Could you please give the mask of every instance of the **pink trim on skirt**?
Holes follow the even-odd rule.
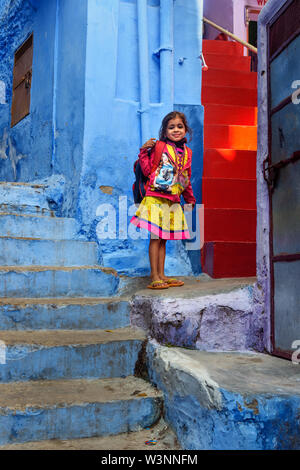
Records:
[[[160,228],[162,227],[157,226],[157,225],[145,220],[139,218],[135,216],[134,215],[130,221],[130,222],[139,228],[142,228],[147,230],[162,239],[171,240],[177,240],[190,239],[190,234],[188,230],[170,231],[165,231]]]

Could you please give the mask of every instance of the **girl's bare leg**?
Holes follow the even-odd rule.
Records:
[[[172,285],[175,286],[180,286],[184,285],[184,282],[176,279],[165,276],[164,271],[165,262],[166,250],[166,240],[160,240],[161,244],[160,242],[158,257],[158,272],[159,278],[163,281],[170,281],[170,279],[172,279]],[[168,283],[170,286],[170,282]]]
[[[158,257],[158,273],[159,277],[161,280],[165,280],[166,278],[165,274],[164,273],[165,260],[166,254],[166,240],[161,239],[160,241]]]
[[[159,281],[160,279],[158,272],[158,261],[159,257],[160,239],[155,239],[151,238],[150,240],[149,247],[149,256],[151,271],[151,277],[152,281]]]

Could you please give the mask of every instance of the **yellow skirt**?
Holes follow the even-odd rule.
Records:
[[[146,196],[140,204],[135,214],[130,221],[132,223],[137,227],[146,229],[157,237],[162,239],[171,240],[175,240],[190,239],[190,235],[184,214],[180,204],[172,202],[171,200],[165,198]]]

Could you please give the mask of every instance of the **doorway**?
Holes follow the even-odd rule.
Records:
[[[257,48],[257,26],[258,16],[261,10],[260,8],[254,8],[256,7],[245,5],[245,21],[247,32],[247,42]],[[252,51],[248,50],[248,54],[251,58],[251,71],[257,72],[257,54]]]

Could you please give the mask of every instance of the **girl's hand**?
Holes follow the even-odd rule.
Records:
[[[184,210],[188,212],[191,212],[193,210],[194,206],[194,204],[185,204],[184,206]]]
[[[141,148],[152,148],[154,147],[156,143],[156,139],[154,138],[149,139],[147,142],[145,142]]]

